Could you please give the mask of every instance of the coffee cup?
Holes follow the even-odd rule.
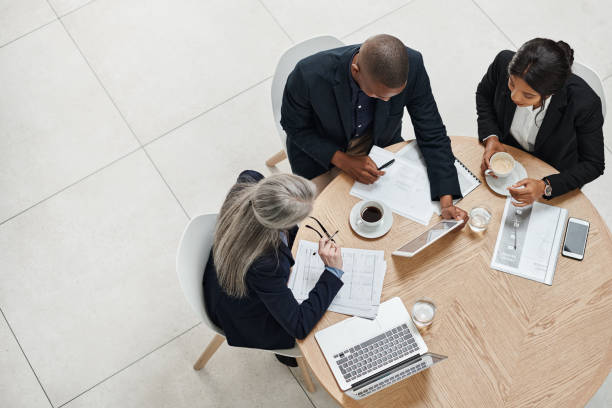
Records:
[[[513,171],[516,165],[516,162],[513,157],[509,154],[505,152],[498,152],[491,156],[489,161],[490,165],[489,169],[485,170],[485,175],[493,175],[499,178],[504,178],[510,175]]]
[[[358,219],[356,221],[357,225],[364,229],[369,230],[373,230],[380,226],[382,222],[384,215],[384,209],[382,204],[375,201],[368,201],[363,204],[359,213]]]

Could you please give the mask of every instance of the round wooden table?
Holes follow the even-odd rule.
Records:
[[[590,201],[578,190],[552,200],[550,204],[568,209],[570,216],[588,220],[591,224],[584,261],[577,261],[560,256],[552,287],[491,269],[490,263],[506,198],[493,193],[484,183],[457,204],[467,211],[479,203],[486,203],[493,211],[493,218],[487,231],[479,236],[467,227],[440,240],[413,258],[392,257],[391,252],[428,228],[395,214],[392,229],[382,238],[369,240],[356,236],[349,224],[349,211],[359,199],[348,194],[354,181],[342,173],[318,197],[313,214],[333,230],[340,229],[336,240],[343,247],[385,250],[387,268],[381,302],[398,295],[409,311],[417,298],[428,297],[436,301],[437,311],[433,324],[421,333],[431,352],[447,355],[448,359],[420,373],[359,401],[352,400],[340,390],[317,344],[313,333],[349,317],[328,311],[309,336],[298,344],[318,381],[340,405],[354,407],[583,407],[601,385],[612,366],[612,237],[604,222]],[[483,149],[475,138],[451,137],[453,153],[478,176]],[[525,152],[509,147],[508,151],[525,167],[530,177],[539,178],[555,172],[552,167]],[[294,254],[300,239],[317,240],[311,231],[301,227],[294,245]],[[398,151],[405,143],[390,146],[391,151]],[[434,214],[431,225],[440,218]]]

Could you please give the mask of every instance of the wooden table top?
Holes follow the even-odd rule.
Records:
[[[588,220],[591,224],[584,261],[577,261],[560,256],[552,287],[491,269],[490,263],[506,198],[493,193],[484,183],[457,204],[467,211],[478,204],[485,203],[494,211],[488,231],[481,235],[472,232],[468,226],[459,232],[450,234],[412,258],[391,257],[391,252],[429,228],[395,214],[392,228],[384,237],[371,240],[361,238],[352,231],[348,217],[352,206],[360,200],[348,194],[353,183],[347,175],[341,174],[317,198],[313,214],[325,224],[340,230],[336,240],[343,247],[384,250],[387,267],[381,302],[399,295],[409,311],[419,297],[429,297],[435,301],[437,309],[433,324],[421,333],[430,350],[449,357],[431,368],[359,401],[352,400],[340,390],[317,344],[314,333],[349,316],[328,311],[309,336],[298,344],[318,381],[339,404],[350,407],[578,407],[584,406],[600,386],[612,367],[612,236],[596,209],[579,190],[551,200],[550,204],[568,209],[570,216]],[[453,153],[478,176],[483,149],[475,138],[451,137]],[[522,151],[507,146],[508,151],[525,167],[530,177],[539,178],[555,172],[551,166]],[[294,245],[294,254],[300,239],[317,240],[311,231],[301,227]],[[406,143],[399,143],[388,149],[398,151]],[[430,225],[438,222],[439,216],[433,215]]]

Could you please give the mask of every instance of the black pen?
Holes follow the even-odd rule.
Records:
[[[393,159],[379,167],[378,168],[377,170],[381,170],[385,168],[390,166],[391,165],[395,162],[395,159]]]

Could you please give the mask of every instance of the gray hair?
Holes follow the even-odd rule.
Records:
[[[315,185],[310,181],[299,176],[287,174],[277,174],[264,179],[257,183],[238,183],[232,187],[222,206],[215,231],[213,251],[213,257],[220,286],[229,295],[235,297],[243,297],[247,295],[247,289],[245,279],[248,269],[257,258],[267,251],[276,251],[280,244],[280,232],[289,229],[303,220],[311,213],[316,193]]]

